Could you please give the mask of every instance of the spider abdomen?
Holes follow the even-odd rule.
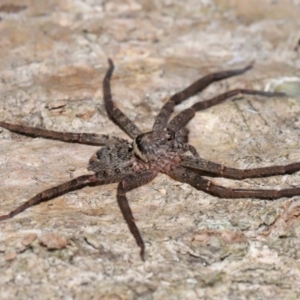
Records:
[[[105,170],[120,169],[127,167],[131,164],[132,156],[133,156],[132,152],[133,152],[132,144],[128,142],[121,142],[119,143],[111,144],[104,147],[100,149],[93,155],[89,161],[88,170],[95,172],[95,173],[105,171]]]

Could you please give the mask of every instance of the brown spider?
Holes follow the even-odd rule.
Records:
[[[43,191],[5,215],[0,216],[0,221],[11,218],[28,208],[71,191],[80,189],[86,186],[92,186],[118,182],[117,193],[117,201],[126,222],[139,247],[142,260],[144,260],[145,246],[140,233],[136,225],[126,196],[127,192],[143,185],[153,180],[159,172],[165,173],[175,179],[189,184],[197,189],[221,198],[249,198],[276,199],[282,197],[291,197],[295,195],[300,195],[300,188],[291,188],[279,190],[273,189],[264,190],[254,189],[232,189],[217,185],[211,181],[197,174],[196,170],[204,171],[206,175],[240,179],[276,175],[296,172],[300,170],[300,163],[293,163],[283,166],[276,166],[248,169],[238,169],[232,168],[200,158],[195,148],[187,143],[189,131],[185,126],[194,116],[196,111],[202,110],[218,104],[238,94],[244,94],[270,97],[275,96],[280,96],[284,94],[244,89],[237,89],[229,91],[208,100],[196,103],[190,108],[184,110],[176,116],[169,122],[170,116],[173,112],[174,106],[179,104],[201,91],[213,82],[241,74],[251,69],[252,65],[239,69],[212,73],[196,81],[185,89],[171,96],[162,108],[155,120],[152,131],[144,133],[115,106],[112,100],[110,82],[114,67],[113,62],[109,59],[109,68],[103,80],[103,90],[105,106],[109,118],[133,139],[133,143],[121,138],[98,134],[59,132],[1,122],[0,126],[14,132],[33,137],[40,137],[70,142],[94,145],[105,145],[90,158],[88,169],[95,174],[80,176],[57,186]],[[192,156],[182,155],[187,152],[191,152]]]

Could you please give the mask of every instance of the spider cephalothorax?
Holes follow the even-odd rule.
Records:
[[[153,131],[147,132],[137,136],[134,140],[133,145],[134,155],[144,162],[153,164],[162,160],[169,159],[171,164],[175,157],[178,158],[174,160],[178,162],[180,155],[189,150],[189,144],[183,143],[180,135],[168,128],[163,129],[158,131]]]
[[[198,189],[218,197],[231,198],[249,198],[276,199],[282,197],[289,197],[300,194],[300,188],[296,187],[281,190],[271,189],[267,190],[251,189],[235,189],[223,187],[199,175],[199,170],[215,176],[237,179],[276,175],[295,172],[300,170],[300,163],[293,163],[283,166],[274,166],[250,169],[240,169],[232,168],[200,158],[195,148],[188,144],[188,130],[185,126],[194,116],[196,111],[202,110],[218,104],[238,94],[254,95],[266,97],[281,96],[283,94],[244,89],[235,89],[205,101],[195,103],[192,107],[183,111],[169,121],[175,105],[179,104],[188,98],[197,94],[213,82],[244,73],[252,68],[251,64],[245,68],[212,73],[203,77],[193,83],[188,87],[170,97],[157,116],[151,131],[144,133],[119,109],[113,104],[110,86],[110,82],[114,67],[112,60],[109,60],[109,68],[103,80],[103,91],[105,107],[109,118],[134,140],[132,142],[116,137],[98,134],[83,133],[59,132],[12,124],[0,121],[0,126],[14,132],[34,137],[41,137],[70,142],[104,146],[90,158],[88,169],[95,174],[83,175],[37,194],[32,198],[7,214],[0,216],[0,220],[6,220],[13,217],[31,206],[35,205],[71,191],[90,186],[100,185],[112,182],[118,182],[117,195],[117,200],[123,216],[141,251],[140,256],[144,259],[145,246],[143,240],[134,220],[126,195],[127,192],[147,183],[154,179],[159,172],[165,173],[175,179],[189,184]],[[189,151],[192,156],[182,155]]]
[[[137,136],[132,143],[122,141],[105,146],[98,150],[91,158],[89,162],[88,170],[98,173],[100,172],[103,176],[108,177],[113,173],[118,174],[126,168],[127,172],[132,172],[133,174],[138,171],[146,170],[159,171],[163,172],[166,170],[170,170],[173,165],[178,165],[180,161],[180,155],[189,150],[189,145],[181,142],[181,137],[171,130],[167,128],[162,129],[164,130],[146,132]]]

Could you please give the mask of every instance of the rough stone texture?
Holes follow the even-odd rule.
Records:
[[[199,100],[235,87],[242,87],[263,89],[271,79],[300,76],[300,2],[296,0],[269,1],[265,0],[206,0],[108,1],[94,0],[78,1],[0,0],[0,120],[57,130],[105,133],[125,137],[123,133],[107,119],[102,100],[101,82],[107,66],[107,57],[113,58],[117,67],[112,81],[114,98],[119,107],[144,130],[150,129],[154,118],[167,96],[209,72],[243,66],[254,60],[256,67],[245,75],[214,84],[202,94],[176,108],[176,112]],[[0,223],[0,299],[295,299],[300,297],[300,219],[300,197],[275,201],[218,199],[161,175],[151,183],[129,194],[132,209],[147,246],[147,259],[145,263],[140,260],[139,251],[116,204],[116,185],[88,188],[68,194],[30,209],[9,221]],[[203,157],[231,166],[246,168],[299,161],[300,109],[299,97],[268,99],[241,97],[197,114],[190,124],[191,142]],[[1,213],[6,212],[43,190],[85,173],[88,160],[97,147],[22,137],[0,128],[0,159]],[[278,188],[299,185],[300,177],[296,175],[239,181],[214,179],[223,185],[261,188],[274,187]]]

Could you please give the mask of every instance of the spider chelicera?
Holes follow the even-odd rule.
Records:
[[[0,216],[0,221],[9,219],[30,207],[64,194],[88,186],[104,185],[110,183],[118,183],[117,192],[117,201],[126,222],[140,249],[141,258],[145,260],[145,246],[141,235],[135,222],[126,196],[127,192],[146,184],[153,180],[159,172],[164,173],[177,180],[189,184],[197,189],[221,198],[248,198],[273,199],[300,195],[300,188],[296,187],[279,190],[273,189],[234,189],[221,186],[199,175],[199,170],[204,171],[206,175],[223,177],[241,180],[241,179],[292,173],[300,170],[300,163],[297,162],[282,166],[273,166],[249,169],[240,169],[232,168],[200,158],[195,148],[188,144],[188,130],[185,126],[194,116],[196,111],[203,110],[218,104],[238,94],[256,95],[265,97],[282,96],[282,93],[275,93],[246,89],[236,89],[226,92],[208,100],[196,103],[189,108],[184,110],[169,121],[175,106],[198,93],[212,83],[227,78],[241,74],[251,69],[253,65],[249,65],[244,68],[213,73],[199,79],[183,90],[171,96],[164,105],[155,119],[152,131],[143,133],[119,108],[115,107],[111,93],[110,82],[114,68],[113,61],[109,59],[109,67],[103,81],[103,93],[105,106],[108,117],[126,133],[133,141],[131,142],[121,138],[99,134],[83,133],[60,132],[0,122],[0,126],[14,132],[33,137],[40,137],[74,143],[103,146],[90,159],[88,168],[93,174],[80,176],[69,181],[43,191],[5,215]]]

